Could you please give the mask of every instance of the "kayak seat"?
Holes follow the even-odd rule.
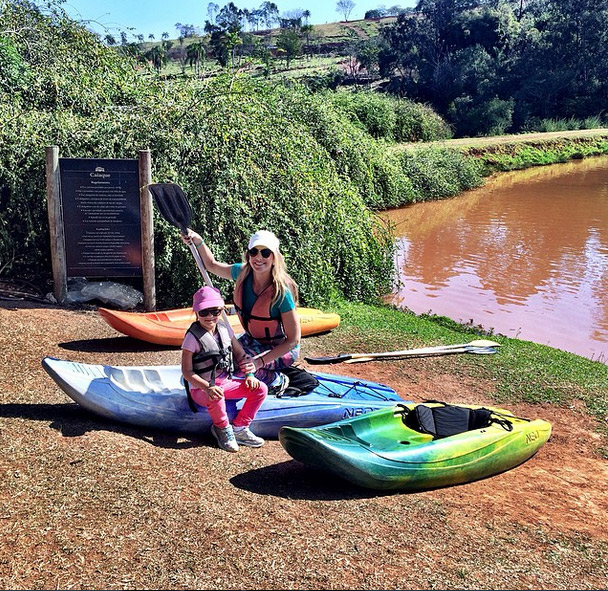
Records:
[[[492,412],[485,408],[474,409],[451,405],[441,402],[431,401],[442,406],[429,406],[425,404],[418,404],[412,410],[404,408],[403,421],[406,426],[416,431],[432,435],[434,439],[440,439],[462,433],[487,427],[498,420],[492,417]],[[511,430],[512,426],[509,422],[509,427],[503,425],[506,429]]]

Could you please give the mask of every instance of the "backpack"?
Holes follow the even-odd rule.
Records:
[[[431,434],[435,440],[466,432],[487,427],[494,423],[498,423],[508,431],[512,431],[513,427],[511,421],[494,416],[491,410],[485,408],[473,409],[436,401],[425,401],[443,405],[430,407],[423,404],[418,404],[412,409],[404,413],[403,420],[406,426],[418,432]]]
[[[276,397],[288,396],[295,397],[307,394],[317,387],[319,385],[319,381],[314,376],[304,369],[299,367],[291,366],[278,370],[289,378],[289,384],[283,393]]]

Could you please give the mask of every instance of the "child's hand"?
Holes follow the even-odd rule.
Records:
[[[209,386],[206,391],[207,394],[210,400],[218,400],[224,397],[224,393],[221,387],[217,386],[213,385],[215,386]]]
[[[260,387],[260,381],[252,374],[248,374],[245,379],[245,383],[248,389],[256,389]]]

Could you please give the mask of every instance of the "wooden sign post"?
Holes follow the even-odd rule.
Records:
[[[67,292],[67,277],[143,277],[144,307],[149,311],[156,307],[152,201],[147,186],[151,181],[151,162],[149,149],[140,151],[139,160],[59,158],[58,146],[49,146],[46,151],[47,159],[47,193],[55,299],[61,303],[65,300]]]

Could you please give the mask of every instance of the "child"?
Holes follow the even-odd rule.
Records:
[[[190,395],[196,403],[207,408],[213,423],[211,430],[221,449],[237,453],[239,444],[251,447],[261,447],[265,441],[251,432],[249,426],[266,397],[268,387],[254,376],[255,367],[253,363],[247,363],[247,355],[236,338],[231,327],[218,319],[225,305],[220,293],[216,288],[206,286],[198,290],[193,296],[193,309],[198,319],[191,325],[186,334],[182,346],[182,374],[190,385]],[[234,399],[245,398],[244,405],[235,418],[231,427],[226,410],[226,398]],[[233,377],[233,352],[238,366],[240,362],[246,372],[245,378]]]

